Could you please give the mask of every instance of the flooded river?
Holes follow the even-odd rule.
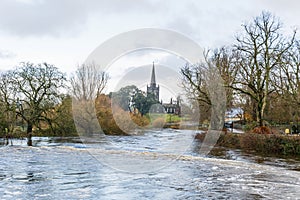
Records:
[[[228,150],[226,159],[209,155],[200,155],[197,149],[200,144],[193,140],[194,131],[177,131],[167,129],[163,130],[149,131],[142,135],[136,136],[111,136],[98,139],[96,142],[90,141],[82,144],[78,138],[69,139],[49,138],[34,138],[34,147],[26,147],[26,140],[13,141],[13,146],[1,146],[0,151],[0,199],[118,199],[300,199],[300,170],[300,162],[294,161],[289,165],[290,161],[266,159],[265,162],[257,162],[257,157]]]

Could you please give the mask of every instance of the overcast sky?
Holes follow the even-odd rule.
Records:
[[[105,41],[118,34],[140,28],[156,28],[174,30],[190,38],[205,48],[212,48],[233,43],[235,34],[241,30],[241,24],[260,14],[262,10],[267,10],[279,17],[284,24],[286,32],[290,32],[295,28],[300,27],[300,20],[299,3],[295,0],[209,0],[205,1],[199,0],[138,0],[12,0],[0,0],[0,69],[5,70],[15,67],[19,62],[28,61],[36,63],[41,62],[47,62],[53,64],[68,73],[75,70],[77,65],[83,63],[92,51]],[[169,56],[162,52],[143,55],[134,63],[132,57],[124,57],[122,61],[122,67],[129,68],[142,65],[151,65],[152,61],[160,63],[163,58]],[[173,58],[168,61],[172,63]]]

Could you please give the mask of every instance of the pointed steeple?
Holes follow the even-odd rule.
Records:
[[[154,61],[153,64],[151,76],[151,81],[149,87],[147,84],[147,96],[150,95],[152,99],[154,96],[154,98],[158,103],[159,101],[159,85],[156,85],[156,81],[155,70]]]
[[[152,99],[154,96],[155,101],[159,102],[159,85],[156,85],[155,71],[154,62],[153,63],[151,77],[151,81],[149,87],[147,84],[147,96],[150,96]]]
[[[151,77],[151,80],[150,85],[156,85],[156,81],[155,72],[154,61],[153,64]]]

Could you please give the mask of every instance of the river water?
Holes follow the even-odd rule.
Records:
[[[300,162],[282,159],[270,159],[260,158],[266,162],[257,162],[257,156],[245,155],[236,151],[227,151],[225,158],[208,155],[202,155],[198,153],[199,143],[193,140],[194,131],[178,131],[166,129],[149,131],[142,135],[130,136],[112,136],[100,138],[96,141],[88,141],[85,137],[83,145],[78,138],[61,139],[57,138],[34,138],[34,147],[27,147],[25,140],[13,141],[13,145],[0,147],[0,199],[144,199],[300,199]]]

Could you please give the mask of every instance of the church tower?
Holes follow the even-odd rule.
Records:
[[[153,96],[156,101],[159,102],[159,85],[156,86],[156,81],[155,70],[154,61],[153,63],[151,77],[150,86],[147,86],[147,96]]]

